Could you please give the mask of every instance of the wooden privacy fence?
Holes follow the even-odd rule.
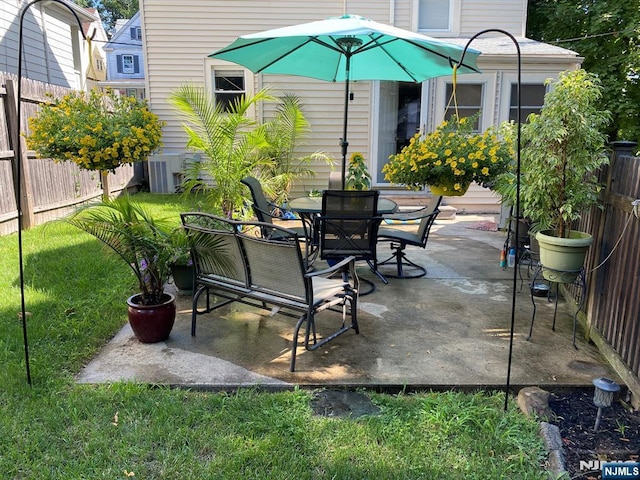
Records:
[[[100,173],[81,169],[71,162],[56,163],[48,159],[37,159],[34,153],[27,151],[24,138],[20,138],[22,155],[22,173],[23,225],[27,227],[42,223],[69,213],[75,205],[99,197],[102,192]],[[0,234],[15,232],[18,227],[14,180],[14,150],[17,115],[17,76],[0,71]],[[28,132],[28,118],[39,110],[39,103],[52,100],[46,94],[60,97],[68,93],[71,89],[22,78],[22,97],[19,103],[21,109],[21,132]],[[117,192],[135,184],[133,166],[123,165],[113,174],[109,174],[109,188],[111,192]]]
[[[603,193],[604,209],[594,209],[581,219],[577,229],[591,233],[595,240],[589,251],[586,263],[587,279],[586,317],[584,321],[586,334],[597,346],[634,394],[634,403],[640,402],[640,221],[634,214],[632,202],[640,197],[640,158],[632,156],[634,143],[618,142],[614,147],[611,163],[599,173],[606,187]]]

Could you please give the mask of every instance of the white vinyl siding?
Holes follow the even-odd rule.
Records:
[[[343,2],[334,0],[321,3],[305,4],[303,9],[299,2],[229,2],[217,0],[205,3],[190,2],[189,7],[164,0],[144,0],[141,4],[141,15],[145,33],[149,88],[147,92],[151,107],[167,124],[164,130],[164,149],[168,152],[180,152],[185,150],[186,137],[167,98],[171,91],[184,82],[209,82],[207,56],[230,43],[240,35],[343,14]],[[313,138],[300,148],[300,156],[320,150],[326,151],[338,160],[340,156],[339,138],[342,134],[342,119],[344,104],[344,83],[333,84],[298,76],[256,75],[253,90],[269,85],[274,96],[292,92],[301,98],[305,115],[311,124]],[[369,82],[352,83],[355,97],[350,106],[349,151],[368,152],[369,130]],[[323,162],[314,167],[319,176],[303,188],[315,188],[325,185],[330,167]],[[379,12],[389,12],[387,3]],[[370,15],[362,10],[357,14]],[[269,113],[270,106],[265,106],[265,111]]]
[[[81,88],[81,69],[74,62],[72,42],[72,34],[79,35],[77,28],[71,30],[69,18],[61,18],[61,14],[51,6],[33,5],[24,16],[23,41],[23,75],[28,78],[58,85],[75,88]],[[0,69],[12,73],[17,74],[17,55],[19,36],[18,30],[20,7],[14,2],[2,1],[0,5],[0,38],[3,38],[3,48],[0,54]],[[84,42],[76,41],[76,45],[82,49],[80,58],[85,61],[83,57],[86,48]]]
[[[515,36],[525,36],[527,3],[526,0],[462,0],[462,5],[460,19],[460,36],[465,37],[469,37],[485,29],[500,29],[508,32]],[[494,36],[499,34],[491,33]]]

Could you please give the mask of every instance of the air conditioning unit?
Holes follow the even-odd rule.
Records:
[[[185,157],[184,153],[165,153],[150,156],[148,162],[148,172],[149,188],[152,193],[175,193],[180,185]]]

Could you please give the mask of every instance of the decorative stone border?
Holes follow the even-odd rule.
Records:
[[[547,458],[547,468],[551,478],[560,478],[567,473],[560,431],[558,427],[546,421],[552,418],[552,413],[549,402],[550,393],[538,387],[533,386],[524,388],[519,391],[516,401],[522,412],[529,416],[534,416],[539,422],[539,433],[543,440],[548,453]]]

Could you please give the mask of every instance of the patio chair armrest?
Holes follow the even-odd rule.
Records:
[[[340,270],[351,263],[355,263],[355,256],[350,256],[345,258],[339,262],[328,268],[321,270],[309,272],[305,274],[305,277],[310,278],[317,276],[326,276],[330,274],[334,273]]]

